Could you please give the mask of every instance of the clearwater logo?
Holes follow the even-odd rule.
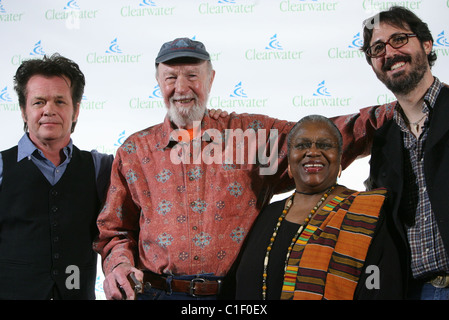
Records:
[[[116,54],[114,53],[120,54],[122,53],[121,49],[119,47],[117,40],[117,38],[116,38],[112,41],[111,42],[108,50],[106,50],[106,53],[111,54]]]
[[[322,81],[318,86],[316,93],[313,93],[313,96],[325,96],[329,97],[331,96],[327,89],[325,85],[325,81]]]
[[[29,52],[28,56],[23,57],[23,56],[19,54],[15,55],[11,58],[11,64],[17,66],[21,64],[24,60],[29,59],[30,59],[30,55],[32,57],[38,57],[42,56],[46,54],[42,44],[41,40],[37,41],[32,47],[30,52]]]
[[[301,59],[303,51],[288,50],[284,50],[284,49],[279,40],[277,34],[275,34],[269,38],[266,45],[264,46],[265,50],[260,51],[256,49],[250,49],[246,50],[245,55],[245,59],[252,61],[277,60],[297,60]]]
[[[439,33],[433,45],[434,46],[434,50],[437,55],[448,56],[449,56],[449,40],[446,38],[445,33],[443,30],[441,33]]]
[[[246,98],[248,97],[244,91],[242,86],[242,82],[239,82],[235,87],[233,93],[230,94],[230,97],[239,98],[239,97]]]
[[[95,110],[103,110],[105,107],[106,102],[104,99],[103,101],[95,100],[88,99],[84,94],[81,103],[81,109],[86,110],[94,111]]]
[[[64,8],[64,10],[80,10],[80,8],[77,3],[76,0],[72,0],[67,3],[67,4]]]
[[[126,135],[125,130],[123,131],[119,134],[119,136],[117,140],[114,144],[115,147],[120,147],[123,143],[126,138]]]
[[[333,97],[327,88],[325,81],[324,80],[318,84],[316,90],[311,97],[307,97],[300,95],[293,97],[292,102],[294,107],[348,107],[352,98],[347,98]]]
[[[157,5],[156,1],[148,0],[140,0],[135,2],[134,6],[129,5],[121,8],[120,11],[121,16],[127,18],[141,17],[150,16],[169,16],[173,15],[175,7],[161,7]]]
[[[0,101],[7,102],[12,102],[12,100],[9,95],[7,89],[7,87],[4,88],[4,89],[0,91]]]
[[[52,21],[64,21],[67,28],[70,29],[79,29],[81,24],[81,20],[87,20],[96,19],[98,14],[99,10],[82,10],[78,4],[76,0],[69,0],[66,4],[62,9],[48,9],[45,13],[45,19]]]
[[[284,1],[281,1],[279,7],[281,12],[325,12],[336,11],[337,4],[340,2],[336,1],[315,0],[288,0]]]
[[[250,14],[254,13],[254,9],[256,5],[256,1],[253,1],[253,3],[240,4],[238,0],[219,0],[217,1],[211,1],[206,3],[202,3],[198,6],[198,10],[200,14],[207,15],[214,15],[235,14]]]
[[[362,5],[363,9],[368,12],[371,12],[372,14],[373,15],[381,11],[384,11],[389,9],[393,4],[391,0],[363,0]],[[399,5],[400,5],[412,11],[420,10],[423,0],[415,0],[411,1],[409,0],[407,1],[401,1]]]
[[[355,35],[354,35],[352,40],[349,45],[345,48],[341,48],[337,47],[331,48],[328,51],[328,57],[331,59],[349,59],[364,58],[365,54],[360,49],[363,45],[363,40],[360,32]]]
[[[30,53],[31,56],[40,56],[45,55],[45,51],[43,49],[41,40],[39,40],[34,46],[34,47]]]
[[[21,21],[24,14],[25,13],[11,13],[7,11],[4,5],[4,1],[0,0],[0,23],[3,22],[12,22],[12,23]]]
[[[154,86],[151,96],[150,94],[148,97],[143,99],[138,97],[134,97],[130,99],[129,104],[130,109],[145,109],[164,108],[165,106],[160,88],[158,84]]]
[[[125,54],[120,47],[117,37],[110,42],[105,51],[105,54],[89,53],[86,58],[87,62],[93,64],[111,64],[140,63],[141,54]]]
[[[18,102],[14,103],[12,98],[10,96],[8,90],[9,89],[5,86],[0,92],[0,111],[19,111],[19,106]]]
[[[213,109],[236,108],[261,108],[266,106],[268,99],[266,98],[249,98],[247,94],[245,93],[242,82],[239,82],[234,88],[229,96],[229,98],[217,96],[218,97],[211,97],[209,101],[209,108]]]
[[[117,151],[117,148],[121,146],[125,140],[127,136],[125,130],[123,130],[116,136],[115,141],[113,144],[103,145],[97,145],[94,149],[101,153],[110,154],[115,155]]]

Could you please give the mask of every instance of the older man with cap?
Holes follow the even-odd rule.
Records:
[[[98,219],[99,237],[93,246],[102,256],[105,275],[104,288],[107,299],[216,299],[229,283],[227,277],[237,257],[245,237],[262,207],[269,202],[273,194],[292,188],[293,184],[287,174],[286,137],[293,124],[261,115],[233,114],[213,119],[205,111],[215,74],[207,51],[202,43],[185,37],[164,43],[156,59],[156,75],[167,109],[165,121],[131,135],[118,150],[113,165],[110,187],[105,206]],[[138,284],[133,290],[132,281]]]

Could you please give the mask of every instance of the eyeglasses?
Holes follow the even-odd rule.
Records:
[[[386,51],[386,45],[388,44],[393,48],[397,49],[402,47],[408,43],[410,37],[415,37],[418,35],[414,34],[399,33],[392,36],[385,42],[380,41],[371,46],[366,50],[366,54],[370,57],[373,58],[377,58],[382,56],[385,55]]]
[[[311,149],[313,144],[315,144],[316,148],[324,151],[329,150],[336,147],[337,146],[333,143],[324,141],[318,141],[314,142],[310,141],[300,141],[294,145],[295,148],[301,150]]]

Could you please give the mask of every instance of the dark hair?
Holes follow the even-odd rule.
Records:
[[[17,70],[14,79],[14,88],[18,96],[19,104],[21,109],[25,109],[26,105],[27,85],[30,78],[36,75],[41,75],[46,77],[57,76],[65,76],[70,80],[72,101],[75,111],[77,107],[77,104],[81,102],[84,91],[85,82],[85,78],[79,67],[75,62],[56,53],[49,57],[45,56],[41,59],[33,59],[24,61]],[[76,124],[75,121],[72,125],[72,133]],[[24,130],[27,131],[27,125],[25,122],[24,126]]]
[[[393,26],[405,29],[410,29],[417,37],[421,43],[428,41],[434,42],[432,35],[427,24],[422,21],[418,16],[408,9],[398,6],[392,6],[389,10],[381,12],[374,16],[364,21],[364,28],[363,32],[364,42],[361,49],[365,54],[367,60],[370,65],[372,64],[371,59],[366,53],[372,39],[373,30],[376,26],[375,24],[383,22]],[[432,50],[428,55],[428,62],[431,68],[433,66],[437,58],[436,53]]]
[[[338,152],[340,156],[342,154],[343,138],[341,133],[337,126],[328,118],[324,116],[320,115],[308,115],[299,120],[293,127],[288,134],[287,139],[287,148],[288,154],[290,154],[291,146],[291,140],[295,137],[296,133],[301,127],[303,125],[307,123],[322,123],[326,124],[333,133],[337,139],[338,143]]]

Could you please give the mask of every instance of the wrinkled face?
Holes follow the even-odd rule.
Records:
[[[27,84],[26,91],[26,103],[25,108],[22,108],[22,117],[28,126],[30,139],[36,144],[46,144],[58,142],[65,144],[69,142],[71,133],[72,123],[77,120],[79,111],[79,105],[75,110],[72,100],[70,84],[70,80],[64,77],[53,76],[51,77],[46,77],[39,75],[35,75],[30,78]]]
[[[394,50],[390,45],[386,45],[386,52],[384,56],[376,58],[371,58],[373,70],[380,81],[384,83],[394,94],[407,94],[414,90],[423,78],[426,72],[430,72],[430,67],[428,63],[427,56],[431,51],[432,47],[431,41],[421,43],[417,37],[413,37],[409,39],[407,44],[400,48]],[[372,45],[379,41],[385,42],[390,39],[392,35],[399,33],[413,33],[409,30],[400,28],[385,23],[381,23],[379,28],[374,29],[370,45]]]
[[[168,109],[168,114],[170,118],[178,127],[185,128],[190,128],[194,121],[201,121],[206,110],[208,98],[212,85],[214,77],[214,71],[210,69],[208,62],[202,61],[199,63],[193,64],[179,63],[169,64],[161,63],[158,67],[157,80],[160,87],[166,105]]]
[[[289,175],[294,178],[297,190],[304,192],[315,192],[323,190],[335,184],[340,168],[341,157],[338,151],[338,139],[326,123],[320,122],[309,122],[303,124],[297,131],[291,142],[291,148],[288,157],[289,162],[288,169]]]

